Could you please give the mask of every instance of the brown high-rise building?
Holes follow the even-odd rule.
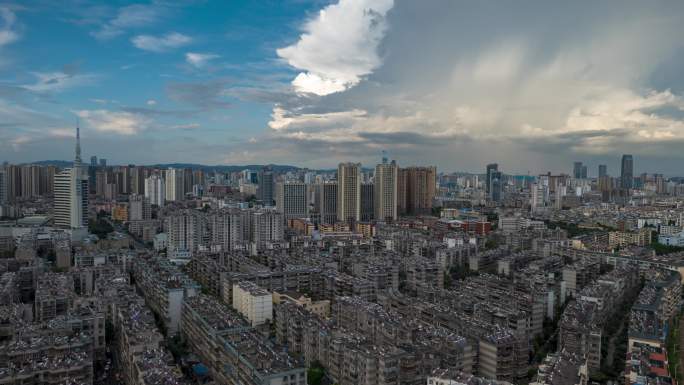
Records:
[[[131,169],[131,193],[133,194],[144,195],[145,191],[145,185],[146,171],[144,167],[140,166],[136,166]]]
[[[202,185],[202,187],[205,183],[205,178],[203,170],[199,169],[197,169],[192,171],[192,180],[193,186],[196,185]]]
[[[38,165],[24,165],[21,169],[21,196],[25,198],[36,197],[40,195],[40,189],[41,175],[42,167]]]
[[[48,165],[45,169],[43,176],[44,180],[41,184],[44,188],[43,194],[53,194],[53,187],[55,175],[60,171],[54,166]]]
[[[103,169],[96,171],[95,183],[95,187],[96,195],[99,197],[104,197],[105,193],[106,186],[108,182],[108,173],[106,169]]]
[[[398,201],[397,205],[399,214],[418,215],[425,215],[431,213],[432,206],[436,191],[436,167],[409,167],[398,170],[397,185],[397,190]]]
[[[15,201],[21,194],[21,178],[20,167],[15,165],[8,165],[6,168],[6,189],[7,199],[10,201]]]
[[[189,193],[192,193],[193,189],[194,182],[193,179],[193,170],[189,168],[185,168],[184,170],[183,168],[183,194],[185,195]]]

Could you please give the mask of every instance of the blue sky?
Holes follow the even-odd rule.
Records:
[[[25,2],[0,6],[5,10],[4,28],[16,36],[1,48],[0,86],[3,90],[2,157],[12,161],[28,161],[46,158],[70,158],[69,131],[80,117],[85,152],[106,157],[119,162],[146,162],[184,160],[179,154],[149,153],[136,146],[128,154],[126,144],[138,141],[177,143],[188,140],[213,145],[235,141],[246,141],[267,131],[272,105],[239,97],[239,89],[275,89],[287,86],[296,72],[278,58],[275,49],[297,39],[302,20],[321,7],[322,2],[286,1],[237,1],[146,3],[129,2],[105,3],[75,1],[65,6],[54,7],[50,2]],[[222,161],[219,156],[191,159],[187,161]],[[168,145],[157,145],[163,152]],[[108,148],[107,142],[117,147]]]
[[[352,160],[374,165],[383,149],[402,164],[435,164],[442,170],[480,171],[486,163],[498,162],[506,173],[569,172],[573,161],[584,161],[594,176],[598,164],[606,163],[616,175],[621,154],[633,153],[637,172],[663,172],[670,175],[684,175],[684,73],[684,2],[676,1],[565,2],[523,1],[384,0],[178,1],[103,2],[77,0],[57,2],[45,1],[0,2],[0,161],[22,162],[73,157],[73,128],[78,118],[82,129],[84,154],[107,158],[114,163],[191,162],[209,164],[249,164],[282,163],[321,168]]]

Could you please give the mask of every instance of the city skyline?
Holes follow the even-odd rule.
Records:
[[[210,165],[281,164],[330,169],[347,160],[374,166],[384,149],[402,165],[437,165],[439,170],[479,172],[489,162],[500,163],[504,173],[534,175],[548,171],[569,172],[572,161],[583,161],[592,176],[600,163],[616,176],[622,153],[635,156],[634,173],[654,172],[678,176],[684,137],[684,80],[678,72],[684,49],[676,37],[682,34],[684,4],[670,0],[653,7],[634,2],[622,3],[619,11],[607,3],[588,8],[576,3],[559,7],[533,1],[512,5],[453,2],[359,1],[338,0],[237,3],[205,3],[127,2],[113,5],[90,2],[69,2],[58,8],[46,2],[3,3],[0,7],[0,118],[0,161],[23,163],[53,159],[71,159],[74,122],[80,118],[85,153],[106,158],[113,164],[197,163]]]
[[[478,0],[0,0],[0,385],[678,385],[684,378],[684,72],[684,0],[573,2]]]

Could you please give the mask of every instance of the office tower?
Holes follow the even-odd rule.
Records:
[[[149,199],[150,204],[160,206],[160,207],[164,205],[165,197],[165,184],[163,178],[156,174],[154,174],[149,177],[145,179],[145,197]]]
[[[338,186],[337,182],[326,181],[315,185],[314,200],[315,208],[320,217],[320,223],[325,224],[334,224],[337,220],[337,194]]]
[[[621,165],[621,185],[622,189],[631,189],[633,186],[633,159],[632,155],[626,154],[622,156]]]
[[[361,207],[360,212],[360,220],[363,222],[368,222],[374,220],[375,210],[375,204],[374,197],[375,193],[374,184],[369,182],[363,182],[361,185],[361,194],[360,203]]]
[[[290,219],[307,218],[308,212],[307,185],[300,182],[279,182],[276,186],[276,210],[283,215],[283,220],[287,223]]]
[[[489,197],[491,201],[497,202],[501,202],[503,199],[503,184],[504,184],[502,172],[498,171],[493,171],[490,176],[490,192]]]
[[[266,166],[259,171],[258,180],[257,199],[261,201],[264,205],[269,206],[273,205],[274,197],[274,177],[273,172],[270,167]]]
[[[99,163],[101,168],[102,167],[107,167],[107,159],[104,158],[100,158]]]
[[[140,166],[136,166],[131,169],[131,193],[141,195],[145,194],[145,168]]]
[[[573,165],[573,177],[576,179],[586,179],[588,175],[588,167],[581,162],[574,162]]]
[[[398,198],[402,198],[404,202],[399,201],[398,204],[400,210],[405,207],[404,213],[411,215],[423,215],[431,213],[434,198],[436,191],[436,167],[407,167],[409,168],[400,169],[398,173],[398,189],[400,185],[404,189],[403,193],[397,193]]]
[[[599,165],[598,168],[598,176],[599,178],[604,177],[608,175],[607,172],[607,166],[605,165]]]
[[[388,163],[386,158],[383,158],[383,163],[377,165],[375,170],[374,179],[374,216],[377,221],[392,221],[397,219],[397,186],[398,168],[395,161]]]
[[[183,170],[179,169],[169,168],[166,172],[165,185],[166,183],[166,200],[171,201],[181,201],[185,199],[184,192]]]
[[[97,190],[97,173],[98,161],[97,156],[91,156],[90,160],[90,164],[88,168],[89,190],[89,194],[96,194]]]
[[[582,169],[583,165],[582,162],[574,162],[573,165],[573,177],[576,179],[581,179],[582,177],[581,172],[582,174]]]
[[[338,167],[337,177],[338,185],[337,212],[337,220],[341,222],[346,222],[350,223],[360,220],[361,198],[361,163],[340,163]]]
[[[487,194],[487,196],[490,196],[492,173],[497,171],[498,169],[498,164],[494,163],[492,164],[488,164],[486,167],[485,191]]]
[[[129,195],[129,206],[128,211],[129,221],[151,220],[151,213],[150,200],[142,195],[134,194]]]
[[[0,204],[6,203],[8,199],[7,196],[7,174],[5,169],[0,169]]]
[[[86,171],[82,164],[81,158],[80,137],[80,130],[77,126],[76,144],[74,164],[72,168],[64,170],[55,176],[54,185],[54,225],[58,227],[76,229],[82,228],[87,226],[88,214],[88,181]]]

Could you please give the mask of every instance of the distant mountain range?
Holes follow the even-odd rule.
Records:
[[[231,172],[241,171],[247,169],[256,171],[266,166],[271,167],[276,173],[285,173],[289,171],[294,171],[302,169],[299,167],[288,165],[276,165],[272,164],[266,165],[208,165],[188,163],[162,163],[164,164],[143,165],[143,166],[163,169],[168,168],[183,168],[200,169],[206,171]],[[50,165],[62,168],[72,167],[74,161],[54,160],[44,160],[42,161],[31,162],[30,164],[45,165]],[[89,164],[88,162],[84,162],[85,164]],[[110,166],[117,166],[115,165],[107,165]]]

